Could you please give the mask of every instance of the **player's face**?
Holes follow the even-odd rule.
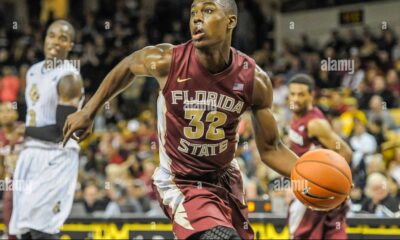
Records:
[[[0,107],[0,114],[1,112],[0,123],[3,125],[7,125],[11,124],[17,120],[18,116],[18,114],[16,110],[14,109],[12,104],[10,103],[3,103]]]
[[[73,43],[71,37],[69,26],[61,24],[54,24],[49,27],[46,35],[44,47],[44,51],[46,59],[64,59],[67,57],[68,53],[73,47]]]
[[[201,48],[208,47],[219,44],[225,41],[229,35],[229,32],[235,27],[236,23],[236,17],[232,15],[227,15],[224,9],[217,0],[194,0],[191,9],[190,28],[192,36],[193,43],[196,48]]]
[[[293,83],[289,85],[289,106],[291,110],[295,113],[299,114],[304,113],[308,110],[308,108],[312,103],[313,100],[312,93],[310,93],[308,86],[303,84],[302,84]]]

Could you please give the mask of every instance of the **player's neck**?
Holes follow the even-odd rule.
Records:
[[[216,48],[202,49],[196,49],[195,53],[196,57],[200,64],[206,68],[209,72],[215,74],[221,72],[230,66],[232,59],[231,54],[230,45],[224,44],[222,46],[214,47]]]

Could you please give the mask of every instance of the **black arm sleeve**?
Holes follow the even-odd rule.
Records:
[[[58,105],[57,104],[56,115],[56,123],[57,124],[40,127],[27,127],[26,130],[25,135],[33,138],[45,141],[48,141],[57,143],[62,141],[63,137],[63,129],[67,116],[75,112],[76,112],[77,108],[72,106]]]

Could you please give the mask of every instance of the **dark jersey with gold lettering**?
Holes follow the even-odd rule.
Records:
[[[175,176],[197,176],[218,171],[227,168],[234,157],[237,144],[237,129],[240,116],[251,104],[255,69],[256,65],[253,59],[231,47],[232,59],[230,66],[222,72],[217,74],[212,74],[197,60],[194,45],[190,42],[176,46],[173,50],[171,69],[165,86],[158,99],[158,126],[160,145],[160,166]]]

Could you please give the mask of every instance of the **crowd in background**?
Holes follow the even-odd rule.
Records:
[[[315,102],[326,115],[334,130],[348,142],[353,150],[352,168],[354,187],[351,193],[352,211],[376,212],[379,203],[394,212],[399,211],[400,193],[400,146],[398,140],[400,115],[395,115],[400,103],[400,47],[399,36],[390,29],[384,29],[375,34],[366,26],[361,33],[351,29],[344,31],[333,30],[328,42],[314,42],[311,36],[303,35],[300,44],[286,40],[282,52],[275,52],[272,32],[274,27],[273,6],[259,1],[238,1],[239,11],[239,23],[235,32],[234,46],[253,57],[269,75],[274,85],[274,113],[279,125],[282,139],[288,143],[287,133],[291,116],[288,101],[288,80],[297,73],[308,73],[314,77],[317,87]],[[78,186],[76,192],[73,214],[84,214],[116,216],[126,213],[145,213],[149,215],[161,214],[151,184],[151,176],[158,163],[158,145],[155,106],[158,93],[157,82],[150,78],[138,78],[121,96],[107,104],[96,117],[94,134],[82,144]],[[189,12],[187,1],[132,1],[101,1],[109,4],[99,4],[97,8],[85,11],[72,11],[68,20],[76,27],[76,42],[69,57],[80,60],[80,69],[84,80],[86,99],[90,98],[108,72],[122,59],[134,51],[148,45],[164,42],[176,44],[187,41],[190,37],[188,26]],[[29,66],[43,59],[43,43],[46,27],[53,20],[51,16],[45,24],[33,16],[29,25],[16,29],[5,26],[0,27],[0,101],[17,102],[20,120],[24,120],[25,111],[24,96],[26,72]],[[262,164],[256,148],[249,114],[245,113],[239,127],[240,139],[236,155],[243,174],[248,198],[284,198],[271,185],[280,176]],[[321,59],[348,59],[354,62],[354,74],[347,71],[328,71],[321,68]]]

